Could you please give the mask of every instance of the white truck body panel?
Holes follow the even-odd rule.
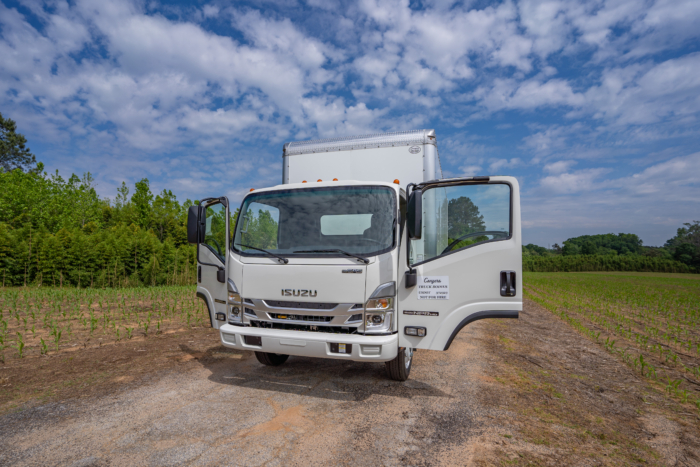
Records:
[[[336,178],[340,181],[354,180],[391,183],[398,179],[403,186],[411,182],[415,183],[442,178],[442,175],[434,130],[420,130],[349,138],[338,138],[314,141],[289,143],[285,145],[283,156],[283,184],[307,182],[330,181]]]

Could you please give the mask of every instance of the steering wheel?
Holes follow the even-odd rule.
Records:
[[[442,255],[451,250],[458,244],[462,241],[468,238],[478,236],[490,235],[506,237],[508,232],[498,231],[486,231],[480,232],[470,233],[462,236],[455,240],[446,247],[440,254]]]

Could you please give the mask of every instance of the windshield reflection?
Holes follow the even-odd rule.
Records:
[[[339,250],[356,255],[369,256],[391,250],[394,246],[396,218],[396,193],[389,187],[332,187],[277,191],[249,195],[237,215],[233,249],[249,255],[266,255],[249,247],[267,250],[271,253],[287,256],[310,256],[314,253],[293,253],[298,250]],[[341,252],[319,253],[328,256],[343,256]]]

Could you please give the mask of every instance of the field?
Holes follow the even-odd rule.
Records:
[[[5,362],[6,358],[20,358],[63,352],[79,346],[84,348],[159,334],[183,327],[201,326],[209,323],[209,317],[203,302],[195,297],[194,287],[154,287],[153,288],[109,289],[8,288],[0,291],[0,361]]]
[[[686,274],[607,273],[524,273],[525,303],[519,320],[481,320],[462,329],[448,352],[417,352],[409,381],[403,383],[387,380],[383,364],[293,357],[281,367],[263,367],[253,354],[223,347],[192,287],[86,290],[51,288],[1,289],[5,362],[0,363],[0,465],[81,465],[91,458],[90,465],[194,463],[216,466],[228,463],[231,448],[252,465],[275,463],[286,465],[608,465],[700,465],[700,390],[698,340],[700,277]]]
[[[636,273],[525,273],[525,296],[541,305],[616,356],[643,376],[657,383],[667,395],[685,404],[692,404],[700,412],[700,297],[700,276],[683,274]]]

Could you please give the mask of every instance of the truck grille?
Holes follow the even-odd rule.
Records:
[[[294,330],[299,331],[320,332],[338,334],[355,334],[358,332],[357,327],[344,327],[330,326],[316,325],[294,324],[290,323],[268,322],[254,320],[250,320],[251,327],[256,327],[274,329]]]
[[[265,300],[265,302],[268,306],[282,308],[306,309],[317,310],[330,310],[335,308],[339,304],[335,303],[326,303],[304,302],[281,301],[277,300]]]
[[[299,321],[320,322],[325,323],[332,321],[333,317],[331,316],[322,316],[300,315],[292,315],[273,313],[268,313],[271,318],[274,319],[288,320]]]

